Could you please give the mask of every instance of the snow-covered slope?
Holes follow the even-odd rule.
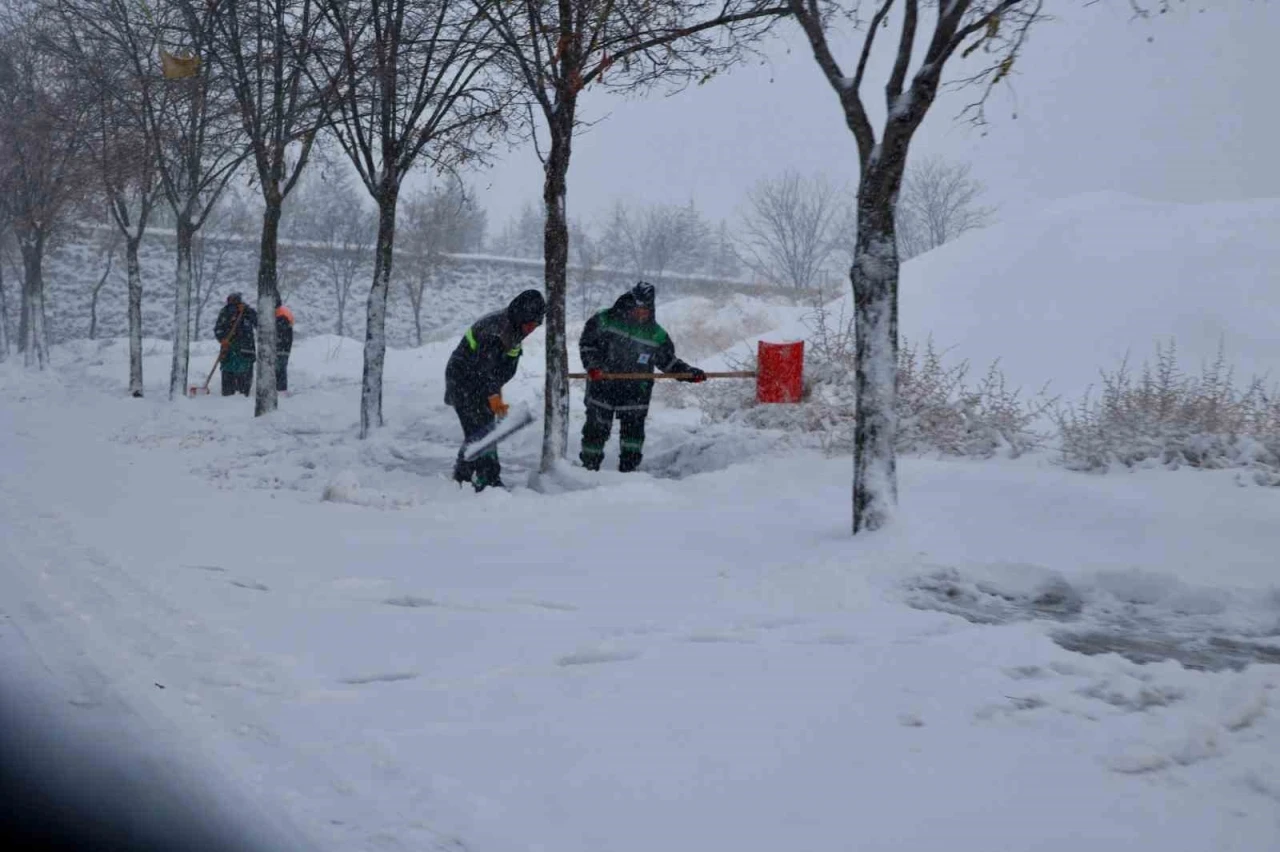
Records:
[[[982,367],[997,357],[1013,382],[1031,389],[1051,380],[1053,391],[1074,396],[1098,380],[1099,368],[1112,369],[1128,352],[1135,364],[1152,357],[1155,340],[1175,338],[1186,366],[1196,369],[1202,360],[1213,361],[1221,340],[1242,378],[1269,373],[1280,378],[1280,348],[1276,344],[1276,329],[1280,327],[1280,200],[1194,205],[1156,203],[1114,194],[1090,194],[1064,200],[1040,212],[972,233],[904,265],[902,281],[901,328],[905,335],[919,340],[932,333],[936,342]]]

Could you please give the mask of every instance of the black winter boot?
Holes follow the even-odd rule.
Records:
[[[506,487],[500,477],[491,479],[486,479],[483,475],[477,474],[474,479],[473,486],[476,493],[481,492],[487,488],[493,487],[505,489]]]
[[[619,472],[632,472],[638,469],[642,459],[642,454],[635,452],[621,452],[619,459]]]

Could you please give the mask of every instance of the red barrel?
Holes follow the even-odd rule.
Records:
[[[800,401],[803,389],[804,341],[798,341],[790,343],[776,344],[760,341],[758,345],[757,400],[761,403],[792,403]]]

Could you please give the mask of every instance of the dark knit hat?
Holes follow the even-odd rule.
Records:
[[[530,322],[542,322],[546,311],[545,299],[539,291],[531,289],[522,292],[514,298],[508,307],[508,316],[513,323],[520,325]]]
[[[656,294],[654,286],[650,283],[645,281],[639,281],[632,289],[630,293],[634,301],[637,306],[653,309],[656,301]]]

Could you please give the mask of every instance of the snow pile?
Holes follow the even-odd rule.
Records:
[[[1274,341],[1280,314],[1280,200],[1203,204],[1156,203],[1114,193],[1092,193],[1066,199],[1043,210],[968,235],[903,264],[901,290],[901,329],[909,340],[933,339],[957,357],[982,366],[997,360],[1012,386],[1034,391],[1049,381],[1050,392],[1072,401],[1099,382],[1099,370],[1121,362],[1127,354],[1147,351],[1156,340],[1176,339],[1180,361],[1192,369],[1216,360],[1221,345],[1240,379],[1280,373]]]

